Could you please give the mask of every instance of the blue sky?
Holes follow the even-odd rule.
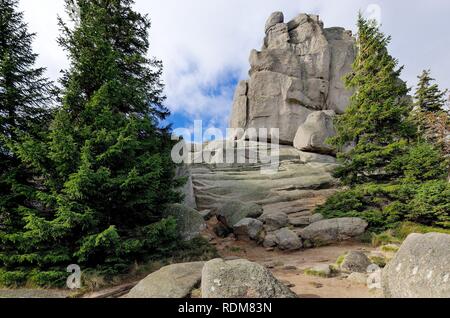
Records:
[[[391,53],[405,66],[403,78],[411,86],[415,85],[417,75],[424,69],[431,68],[433,75],[443,88],[450,88],[450,38],[447,33],[450,28],[450,1],[446,0],[338,0],[136,0],[136,9],[151,16],[152,24],[150,35],[151,47],[150,55],[161,59],[165,65],[163,79],[166,85],[167,104],[173,114],[170,119],[175,128],[182,127],[191,128],[194,119],[203,119],[205,127],[215,126],[224,129],[227,125],[231,109],[235,86],[239,80],[246,79],[249,67],[248,58],[252,48],[260,49],[263,40],[265,19],[274,11],[283,11],[287,20],[302,12],[319,14],[327,27],[340,26],[353,30],[358,10],[364,11],[374,5],[379,6],[383,32],[392,35]],[[65,54],[55,41],[58,35],[57,14],[64,15],[64,0],[20,0],[20,7],[24,12],[31,31],[36,32],[35,51],[40,54],[38,63],[48,68],[48,76],[56,81],[60,70],[68,67]]]

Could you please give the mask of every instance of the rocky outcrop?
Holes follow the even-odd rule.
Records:
[[[252,240],[257,241],[261,239],[264,230],[263,223],[258,220],[250,218],[245,218],[240,221],[233,226],[233,231],[237,239],[246,240]]]
[[[357,251],[352,251],[347,254],[344,259],[341,265],[340,264],[340,268],[343,272],[352,273],[367,273],[368,268],[372,263],[369,259],[364,253]]]
[[[279,230],[274,233],[276,241],[277,246],[282,250],[293,251],[297,250],[303,247],[301,239],[292,231],[288,228],[284,228]]]
[[[177,222],[177,229],[180,235],[183,240],[188,241],[200,236],[201,232],[206,228],[206,223],[202,215],[197,211],[193,209],[183,205],[179,204],[173,204],[168,206],[164,212],[164,217],[173,217]]]
[[[310,152],[326,154],[333,154],[336,150],[326,142],[328,138],[335,136],[336,132],[334,126],[333,121],[336,115],[334,111],[330,110],[326,111],[315,112],[308,116],[305,122],[299,127],[294,140],[294,147],[300,150]]]
[[[351,71],[351,66],[356,55],[355,40],[350,32],[340,28],[325,28],[317,15],[301,14],[285,24],[282,12],[276,12],[269,17],[265,27],[266,35],[263,46],[261,51],[252,50],[250,58],[250,78],[239,83],[236,90],[230,124],[232,128],[280,128],[280,141],[292,145],[299,127],[306,122],[309,116],[315,112],[326,110],[331,110],[339,114],[344,112],[352,92],[345,89],[341,78]]]
[[[242,220],[246,218],[258,218],[263,213],[263,209],[260,205],[253,203],[244,203],[237,201],[229,201],[224,204],[219,210],[217,217],[221,223],[231,229]]]
[[[405,241],[391,262],[384,269],[382,275],[382,283],[385,296],[391,298],[450,298],[450,235],[434,233],[424,235],[418,234],[411,234]]]
[[[365,220],[358,218],[339,218],[335,219],[330,219],[321,221],[314,223],[298,232],[300,237],[311,242],[315,245],[334,243],[346,240],[359,236],[363,234],[368,226],[368,224]]]
[[[204,266],[204,262],[196,262],[194,263],[188,263],[169,265],[151,274],[143,280],[138,283],[124,298],[187,298],[195,288],[200,285],[202,270]]]
[[[246,298],[295,298],[296,296],[292,291],[276,279],[264,266],[241,259],[229,261],[225,261],[221,259],[216,259],[206,263],[203,269],[201,288],[203,298],[233,298],[237,299]]]

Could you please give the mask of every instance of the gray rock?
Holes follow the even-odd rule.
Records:
[[[347,277],[347,280],[358,284],[367,285],[368,279],[368,274],[356,272],[352,273]]]
[[[316,214],[315,214],[311,216],[309,222],[310,220],[310,224],[318,222],[324,220],[324,216],[322,214],[318,213]]]
[[[412,234],[406,239],[394,258],[384,269],[382,275],[382,283],[385,296],[389,298],[450,298],[450,235],[435,233],[423,234]]]
[[[277,239],[274,233],[267,233],[265,237],[263,242],[263,246],[267,248],[272,248],[277,246]]]
[[[285,250],[292,251],[302,248],[302,243],[299,237],[292,231],[288,228],[284,228],[275,232],[276,242],[278,246],[281,250]]]
[[[216,259],[206,263],[203,269],[201,286],[203,298],[290,298],[296,298],[296,295],[274,277],[269,270],[259,264],[250,262],[246,260],[235,260],[226,262],[221,259]]]
[[[162,268],[158,271],[151,274],[137,284],[124,298],[185,298],[200,284],[202,272],[204,266],[204,262],[196,262],[194,263],[187,263],[170,265]]]
[[[261,216],[263,212],[263,210],[261,206],[257,204],[251,203],[244,203],[236,201],[231,201],[224,204],[220,209],[217,216],[220,222],[231,229],[241,220],[247,218],[257,218]]]
[[[177,228],[183,240],[189,241],[199,236],[202,231],[206,229],[206,224],[203,218],[198,211],[195,210],[180,204],[174,204],[168,206],[164,212],[164,216],[167,217],[171,216],[175,218],[177,222]]]
[[[334,148],[326,143],[327,139],[336,135],[333,121],[336,114],[332,111],[321,111],[310,114],[304,123],[299,127],[294,140],[294,146],[299,150],[325,154],[331,154],[335,152]]]
[[[347,254],[344,259],[340,267],[342,271],[350,273],[356,272],[361,273],[367,273],[367,269],[372,263],[369,259],[364,253],[357,251],[352,251]]]
[[[338,242],[350,239],[362,235],[365,231],[368,225],[368,224],[365,220],[358,218],[339,218],[335,219],[330,219],[316,222],[301,230],[297,233],[305,240],[308,240],[312,242],[316,245],[326,244]]]
[[[275,231],[285,227],[289,225],[289,219],[287,214],[285,213],[280,212],[278,213],[265,213],[258,219],[261,221],[265,224],[265,229],[269,232]]]
[[[208,209],[209,210],[204,210],[199,212],[201,216],[202,216],[205,221],[206,221],[210,220],[213,216],[213,211]]]
[[[314,15],[301,14],[287,23],[283,23],[283,16],[279,12],[271,15],[265,27],[266,35],[263,46],[261,51],[252,50],[250,58],[251,67],[249,80],[239,84],[235,97],[231,119],[231,128],[280,128],[280,140],[284,143],[292,144],[299,127],[304,124],[310,114],[316,111],[332,110],[340,114],[344,112],[348,104],[352,91],[346,89],[342,80],[343,76],[351,71],[351,67],[356,55],[355,41],[350,32],[340,28],[333,28],[325,29],[318,16]]]
[[[305,269],[305,274],[313,276],[323,277],[326,278],[331,277],[332,272],[329,264],[318,264],[306,270]]]
[[[277,24],[285,22],[284,21],[284,14],[281,12],[275,12],[271,14],[266,23],[265,28],[265,30],[266,34],[269,30],[270,29]]]
[[[187,180],[185,184],[179,190],[183,197],[183,205],[193,209],[197,209],[196,199],[194,194],[194,190],[191,173],[186,165],[185,165],[178,167],[176,171],[176,177],[179,178],[187,178]]]
[[[233,226],[234,233],[238,239],[248,239],[257,241],[261,239],[261,235],[264,229],[263,227],[263,223],[261,221],[254,219],[249,218],[245,218],[240,221],[236,224]]]

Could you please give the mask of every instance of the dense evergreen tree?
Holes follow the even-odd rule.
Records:
[[[342,165],[335,173],[349,188],[333,196],[322,206],[316,210],[327,217],[340,217],[349,216],[362,217],[368,221],[373,231],[397,227],[401,222],[410,221],[433,226],[450,227],[450,184],[446,183],[447,165],[441,151],[426,133],[443,140],[446,132],[445,124],[435,125],[436,130],[418,130],[416,117],[413,111],[413,103],[407,95],[408,90],[399,77],[402,69],[397,67],[398,61],[388,54],[387,46],[391,38],[381,33],[375,22],[366,20],[360,16],[358,20],[358,54],[353,67],[353,72],[346,77],[347,86],[354,90],[349,107],[345,114],[338,118],[336,124],[338,135],[331,141],[342,151],[351,144],[355,146],[349,150],[338,155]],[[436,86],[432,89],[421,89],[421,103],[428,109],[440,109],[442,96]],[[429,87],[429,81],[424,76],[423,87]]]
[[[0,269],[4,263],[5,256],[14,250],[15,239],[13,235],[24,226],[22,207],[31,205],[29,199],[34,191],[33,178],[32,172],[20,161],[14,149],[19,140],[19,135],[25,133],[38,139],[49,123],[52,84],[44,75],[45,69],[35,67],[37,55],[32,52],[32,42],[35,35],[28,32],[26,24],[23,19],[23,14],[17,10],[18,0],[0,0]]]
[[[180,199],[175,191],[174,168],[170,156],[170,137],[167,130],[159,128],[159,121],[167,116],[168,112],[164,105],[163,86],[160,81],[161,62],[145,57],[149,48],[148,33],[150,25],[148,18],[134,11],[132,0],[66,0],[72,25],[70,26],[60,20],[62,35],[59,42],[67,52],[71,65],[62,80],[62,107],[55,115],[45,142],[40,142],[29,135],[23,136],[23,142],[16,147],[21,157],[40,177],[36,182],[39,191],[32,197],[33,207],[23,207],[26,224],[23,231],[10,236],[9,240],[16,243],[15,249],[3,256],[5,265],[9,268],[25,267],[34,269],[30,278],[37,283],[63,281],[65,268],[72,263],[91,268],[106,269],[110,272],[120,271],[132,263],[173,244],[176,237],[173,220],[162,218],[163,205]]]
[[[431,70],[424,70],[420,76],[418,76],[419,81],[415,95],[415,99],[417,111],[422,112],[432,112],[434,113],[443,112],[445,103],[446,103],[447,91],[440,91],[438,84],[431,84],[434,80],[431,76]]]
[[[388,180],[392,177],[386,169],[393,157],[405,151],[407,141],[414,133],[414,128],[407,119],[412,109],[411,102],[407,95],[409,90],[406,85],[399,77],[403,68],[398,66],[398,61],[390,55],[387,48],[391,38],[382,33],[375,21],[365,19],[360,15],[358,21],[358,34],[357,39],[358,53],[353,66],[353,72],[346,77],[347,88],[355,90],[346,113],[336,121],[337,137],[331,141],[340,149],[344,149],[348,144],[355,144],[349,152],[343,152],[339,155],[342,165],[337,171],[336,175],[341,178],[344,183],[351,184],[363,183],[369,181],[379,181]]]

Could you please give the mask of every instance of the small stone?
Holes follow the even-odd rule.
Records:
[[[313,267],[305,270],[305,272],[304,272],[306,275],[315,276],[326,278],[330,277],[332,273],[330,266],[331,265],[325,264],[318,264]]]
[[[353,273],[351,273],[347,278],[347,280],[360,284],[365,285],[367,284],[368,276],[367,274],[355,272]]]
[[[372,264],[368,257],[363,253],[358,251],[352,251],[346,255],[340,267],[342,271],[350,273],[356,272],[361,273],[366,273],[369,266]]]

